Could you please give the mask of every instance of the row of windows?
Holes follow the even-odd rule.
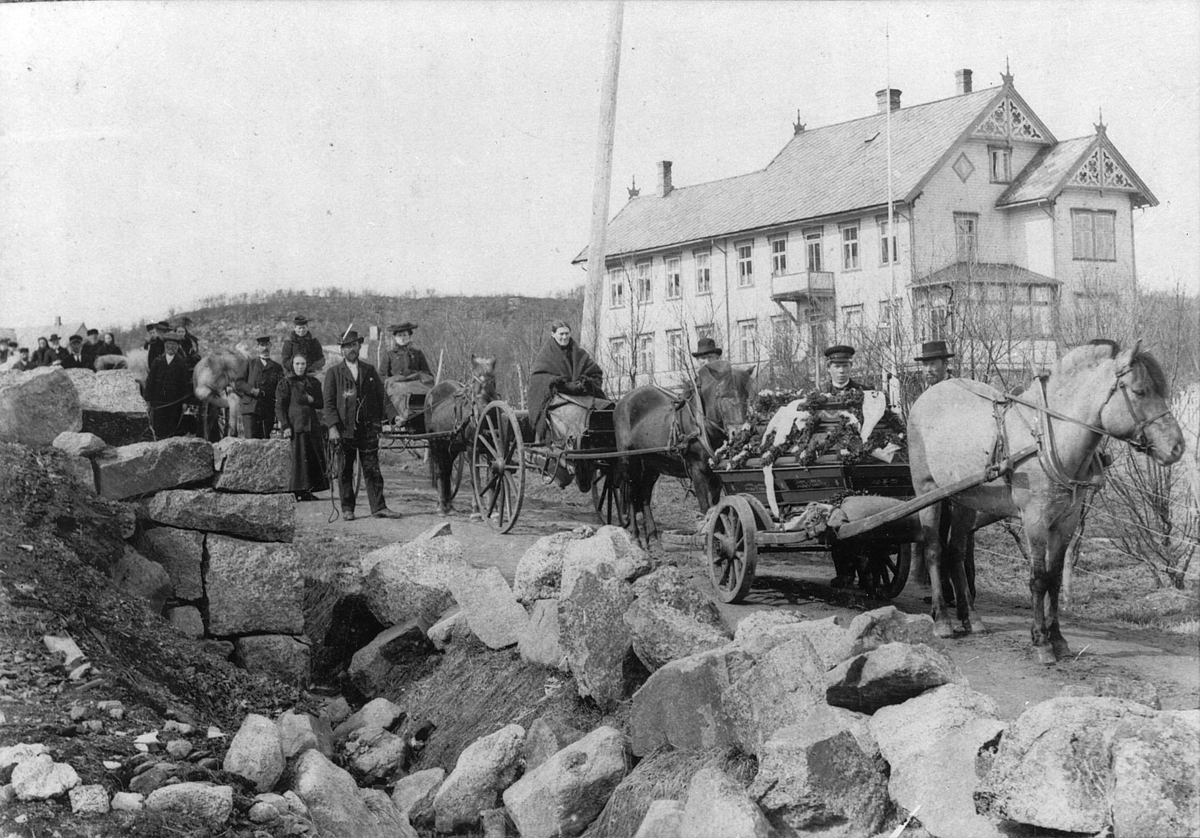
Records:
[[[635,262],[632,281],[627,280],[627,271],[622,265],[608,268],[609,301],[611,307],[624,307],[628,287],[638,303],[653,302],[653,262],[648,259]],[[860,221],[839,226],[842,271],[860,270]],[[824,228],[813,228],[802,232],[804,246],[803,257],[804,271],[821,272],[826,270],[823,250]],[[748,240],[734,244],[738,288],[754,287],[755,282],[754,241]],[[712,294],[711,249],[692,250],[695,291],[697,295]],[[791,271],[788,234],[769,237],[772,276],[786,275]],[[683,277],[681,256],[665,256],[665,299],[670,300],[682,298]],[[878,256],[880,266],[899,260],[897,237],[888,235],[889,223],[885,217],[876,220],[879,233]]]
[[[1115,211],[1071,209],[1073,247],[1073,260],[1115,261]],[[956,255],[959,262],[975,262],[978,255],[978,236],[979,214],[954,212]]]

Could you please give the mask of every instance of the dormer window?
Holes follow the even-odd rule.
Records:
[[[1011,148],[1002,146],[989,146],[990,170],[990,182],[995,183],[1009,183],[1011,179]]]

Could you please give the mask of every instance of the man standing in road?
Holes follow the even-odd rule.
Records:
[[[386,396],[382,379],[374,367],[359,357],[362,340],[356,331],[350,329],[339,342],[343,360],[328,370],[324,381],[322,422],[327,427],[330,442],[340,450],[341,466],[338,478],[342,516],[347,521],[355,520],[355,461],[361,463],[372,516],[380,518],[399,518],[400,514],[387,508],[383,490],[383,480],[379,464],[379,435],[385,415]]]
[[[191,377],[179,349],[180,335],[165,332],[162,337],[163,351],[150,365],[144,392],[150,411],[152,428],[155,439],[159,440],[179,435],[184,403],[192,393]]]
[[[293,333],[283,341],[281,363],[285,370],[292,370],[291,360],[295,354],[304,355],[308,362],[307,371],[309,375],[318,375],[324,367],[325,361],[324,349],[317,338],[308,331],[308,318],[304,315],[296,315],[293,321]]]
[[[271,336],[264,335],[256,338],[258,357],[248,362],[245,370],[235,382],[234,388],[240,396],[243,436],[250,439],[268,439],[274,423],[276,387],[283,378],[282,366],[269,358]]]

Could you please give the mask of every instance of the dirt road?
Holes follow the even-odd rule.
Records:
[[[1029,653],[1030,608],[1026,599],[995,594],[982,581],[978,607],[989,632],[952,639],[944,645],[975,689],[994,697],[1004,718],[1015,718],[1025,707],[1057,695],[1065,685],[1093,684],[1104,675],[1153,683],[1166,710],[1200,708],[1200,653],[1196,638],[1064,616],[1064,632],[1076,657],[1049,668],[1036,663]],[[596,525],[589,498],[572,487],[562,491],[540,485],[535,474],[526,475],[530,483],[517,525],[509,535],[498,535],[482,522],[469,520],[469,489],[466,485],[455,502],[459,512],[446,519],[436,514],[436,500],[423,465],[409,455],[387,454],[384,460],[385,492],[389,505],[405,515],[399,520],[360,519],[328,522],[333,509],[328,499],[299,505],[297,543],[324,543],[324,555],[331,550],[347,559],[388,543],[406,540],[447,519],[472,565],[498,567],[509,582],[524,551],[541,536],[585,524]],[[794,610],[813,620],[835,615],[847,622],[855,615],[885,604],[853,593],[828,588],[833,566],[824,554],[772,554],[761,557],[756,585],[743,605],[721,607],[730,626],[757,609]],[[662,527],[690,528],[698,520],[692,499],[684,497],[677,482],[662,483],[654,505]],[[672,562],[688,570],[700,590],[710,590],[703,554],[654,549],[655,561]],[[892,603],[905,612],[917,614],[929,609],[921,598],[926,593],[913,581]]]

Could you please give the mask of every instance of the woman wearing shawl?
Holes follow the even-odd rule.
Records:
[[[285,439],[291,439],[292,455],[292,470],[289,488],[299,500],[315,500],[313,493],[327,489],[324,443],[324,431],[317,412],[323,404],[321,383],[314,377],[307,375],[307,358],[301,353],[292,357],[292,370],[276,388],[276,415]]]
[[[581,348],[572,338],[570,326],[562,320],[552,322],[550,327],[552,338],[546,342],[536,358],[530,378],[527,403],[534,423],[535,433],[539,439],[544,437],[547,423],[547,406],[555,394],[607,398],[602,390],[603,372],[587,351]]]

